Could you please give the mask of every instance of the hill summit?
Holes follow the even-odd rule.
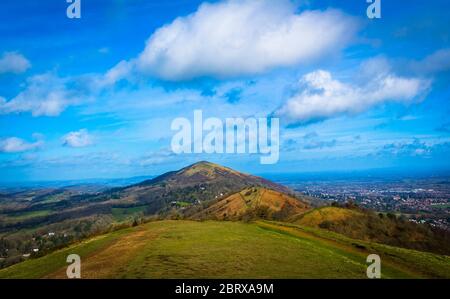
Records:
[[[150,180],[134,185],[125,188],[120,191],[120,198],[128,198],[135,202],[148,205],[148,212],[153,213],[159,212],[162,210],[168,210],[174,205],[184,205],[197,204],[206,201],[224,198],[241,191],[246,188],[255,187],[261,187],[269,189],[285,194],[293,194],[292,190],[284,186],[272,182],[263,178],[243,173],[220,165],[205,161],[201,161],[176,171],[169,172]]]
[[[284,186],[272,182],[263,178],[243,173],[224,166],[223,166],[206,161],[201,161],[176,171],[168,172],[151,180],[147,180],[137,185],[140,186],[151,186],[160,183],[162,183],[179,186],[183,186],[195,184],[203,184],[219,183],[225,180],[229,182],[227,185],[242,186],[256,185],[263,186],[285,193],[292,193],[292,190]]]

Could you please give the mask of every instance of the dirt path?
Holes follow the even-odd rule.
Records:
[[[145,245],[161,233],[161,230],[152,230],[145,226],[138,227],[135,232],[130,232],[108,246],[98,251],[91,254],[86,258],[81,261],[81,276],[86,279],[93,278],[115,278],[119,276],[121,271],[120,266],[127,265],[127,261],[131,260],[135,256],[136,252],[143,248]],[[44,278],[67,278],[66,273],[66,266],[52,273]]]

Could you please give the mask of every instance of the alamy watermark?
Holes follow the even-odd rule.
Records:
[[[374,279],[374,278],[378,279],[381,278],[381,259],[379,255],[375,254],[369,254],[371,255],[367,256],[366,262],[369,263],[371,263],[367,268],[366,274],[369,279]]]
[[[368,4],[369,2],[370,4],[366,11],[367,17],[370,19],[375,19],[373,18],[380,19],[381,17],[381,0],[366,0]]]
[[[67,267],[66,274],[69,279],[80,278],[81,278],[81,259],[79,255],[75,254],[69,254],[71,255],[67,256],[66,262],[71,264]]]
[[[66,14],[68,18],[73,19],[80,19],[81,17],[81,0],[67,0],[65,1],[69,4],[66,10]],[[366,11],[367,17],[370,19],[380,19],[381,17],[381,0],[367,0],[365,1],[369,4]]]
[[[203,114],[201,110],[195,110],[194,115],[193,124],[188,118],[178,118],[174,119],[171,125],[171,130],[178,131],[173,137],[171,143],[172,151],[177,154],[201,153],[212,154],[260,154],[260,164],[274,164],[278,162],[279,158],[279,118],[226,118],[224,121],[219,118],[211,117],[203,120]]]
[[[81,17],[81,0],[66,0],[67,3],[71,3],[69,4],[66,10],[66,14],[68,18],[72,19],[77,18],[75,19],[80,19]]]
[[[77,254],[71,254],[66,257],[66,262],[71,264],[67,267],[66,274],[69,279],[77,279],[81,278],[81,257]],[[367,257],[366,262],[371,264],[367,267],[366,274],[369,279],[381,279],[381,259],[379,255],[375,254],[371,254]]]

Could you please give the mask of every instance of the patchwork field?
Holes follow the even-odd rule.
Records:
[[[382,257],[382,278],[409,278],[450,277],[450,257],[353,240],[328,231],[290,224],[262,221],[253,223],[208,221],[202,222],[180,220],[151,222],[145,224],[96,237],[36,259],[31,259],[0,271],[0,278],[65,278],[67,255],[74,253],[80,255],[82,278],[366,278],[366,256],[374,252]]]

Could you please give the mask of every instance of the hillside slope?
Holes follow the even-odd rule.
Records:
[[[357,208],[329,207],[313,209],[305,197],[294,197],[290,189],[255,176],[244,174],[222,166],[207,162],[200,162],[176,171],[170,172],[151,180],[123,188],[117,188],[94,194],[72,196],[68,198],[44,198],[39,202],[18,210],[3,211],[5,215],[0,214],[0,232],[5,234],[0,239],[0,268],[22,261],[35,247],[42,254],[102,232],[110,231],[115,227],[124,227],[137,224],[147,219],[241,220],[245,222],[260,219],[282,221],[301,225],[305,227],[319,228],[339,233],[351,238],[441,254],[450,254],[450,238],[448,233],[442,234],[428,227],[392,218]]]
[[[405,278],[450,277],[450,257],[443,256],[353,240],[324,230],[308,228],[295,225],[270,222],[261,222],[251,223],[233,222],[157,221],[96,237],[37,259],[31,259],[0,271],[0,278],[65,278],[67,254],[78,253],[81,257],[82,267],[81,278],[366,278],[366,257],[372,253],[380,254],[382,262],[382,278]]]
[[[425,225],[420,225],[403,220],[398,218],[393,215],[378,214],[372,211],[364,210],[356,207],[350,208],[328,206],[311,210],[295,218],[293,223],[316,228],[326,229],[356,239],[381,243],[394,246],[449,255],[450,255],[450,237],[448,233],[431,228]]]
[[[251,187],[219,200],[215,202],[211,205],[193,214],[189,219],[232,220],[247,220],[259,218],[264,219],[288,220],[307,211],[309,208],[308,204],[298,199],[276,191],[259,187]]]
[[[150,180],[122,188],[115,188],[92,194],[83,194],[68,196],[58,199],[24,202],[18,207],[10,208],[4,207],[0,214],[0,232],[7,232],[13,230],[37,227],[77,219],[92,217],[98,218],[98,215],[111,216],[119,221],[138,215],[147,215],[163,214],[171,210],[175,207],[194,205],[207,201],[225,197],[249,187],[258,186],[274,190],[287,194],[293,193],[291,189],[259,177],[246,174],[212,163],[202,161],[186,167],[177,171],[169,172]],[[11,217],[16,215],[23,217]]]

